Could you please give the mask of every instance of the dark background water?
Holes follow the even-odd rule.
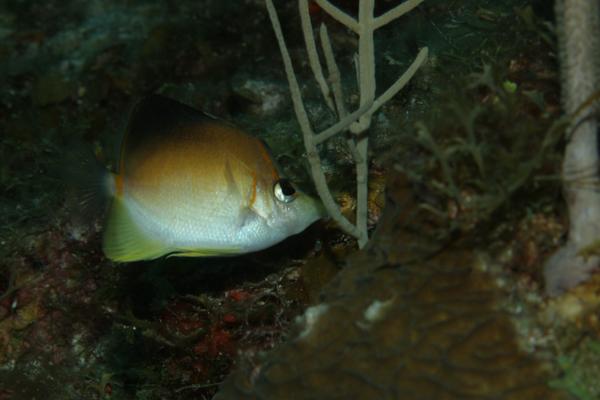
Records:
[[[158,92],[225,119],[266,140],[286,173],[311,191],[310,176],[277,45],[262,1],[66,1],[7,1],[0,4],[0,350],[0,399],[66,398],[169,399],[209,398],[235,365],[252,366],[258,354],[281,343],[303,310],[331,294],[318,294],[345,264],[355,245],[332,225],[322,223],[268,251],[235,259],[170,259],[114,266],[101,254],[102,209],[82,217],[72,201],[70,180],[86,181],[79,155],[91,154],[110,170],[117,162],[118,148],[131,106],[142,96]],[[423,46],[429,47],[429,60],[408,86],[377,113],[371,129],[370,226],[373,231],[383,208],[384,188],[403,199],[414,196],[421,211],[383,211],[385,222],[395,218],[403,229],[410,229],[416,257],[439,251],[457,240],[470,250],[484,251],[498,262],[497,275],[512,287],[495,307],[527,309],[518,333],[536,343],[525,350],[544,353],[553,373],[546,378],[584,400],[600,393],[590,376],[598,364],[597,326],[586,319],[573,331],[540,321],[541,288],[540,271],[544,256],[557,246],[566,228],[557,174],[561,148],[560,131],[552,126],[560,115],[559,88],[552,8],[546,1],[426,1],[414,11],[376,32],[377,85],[379,94],[399,76]],[[326,108],[308,68],[295,1],[276,3],[313,125],[317,131],[335,122],[335,116]],[[353,165],[341,137],[320,148],[330,187],[350,212],[354,195]],[[358,104],[352,59],[357,39],[312,4],[313,23],[325,22],[329,27],[350,109]],[[405,237],[392,228],[378,235],[376,248],[386,250],[405,246]],[[334,3],[353,14],[357,1],[339,0]],[[400,2],[379,0],[376,12],[386,11]]]

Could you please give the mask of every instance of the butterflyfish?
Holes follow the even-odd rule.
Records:
[[[103,250],[108,258],[117,262],[128,262],[154,259],[164,256],[215,256],[234,255],[257,251],[271,246],[292,235],[299,233],[324,215],[322,203],[299,190],[288,180],[281,176],[268,149],[262,141],[229,124],[176,101],[159,95],[152,95],[139,102],[132,112],[121,148],[118,172],[109,175],[107,184],[112,198],[103,238]]]

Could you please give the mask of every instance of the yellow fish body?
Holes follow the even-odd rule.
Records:
[[[323,215],[323,208],[318,201],[295,189],[289,181],[280,177],[276,167],[265,145],[259,140],[230,125],[212,118],[173,100],[154,95],[140,102],[132,114],[122,148],[118,175],[111,175],[110,185],[113,198],[104,234],[103,249],[108,258],[120,262],[154,259],[165,255],[186,256],[207,256],[240,254],[264,249],[292,235],[300,232]]]

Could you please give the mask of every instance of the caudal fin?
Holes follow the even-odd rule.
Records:
[[[110,182],[112,181],[112,175],[104,165],[97,159],[92,151],[82,145],[73,144],[67,147],[68,151],[60,167],[61,180],[65,183],[65,188],[66,204],[76,222],[94,221],[103,216],[107,209],[111,195],[109,191]]]

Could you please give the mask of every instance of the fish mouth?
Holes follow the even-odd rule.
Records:
[[[298,202],[295,207],[296,209],[294,213],[293,222],[292,221],[284,228],[288,236],[299,234],[316,222],[324,218],[330,218],[322,202],[318,199],[305,195],[297,199]]]
[[[311,215],[310,224],[320,219],[324,219],[329,220],[330,216],[323,202],[318,198],[310,196],[311,197],[307,196],[306,207],[309,215]]]
[[[317,220],[320,219],[329,220],[331,217],[323,203],[319,200],[315,200],[317,210],[317,214],[318,216]]]

